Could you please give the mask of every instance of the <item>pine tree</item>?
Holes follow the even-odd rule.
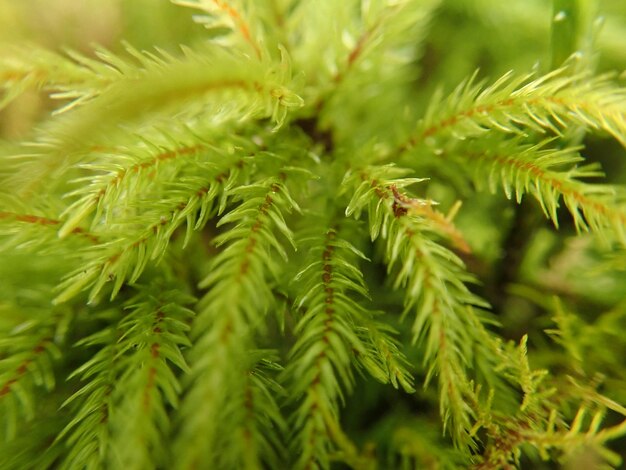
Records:
[[[618,467],[626,453],[626,274],[626,167],[621,163],[626,145],[626,89],[618,70],[625,65],[626,10],[620,1],[575,0],[497,2],[493,0],[177,0],[100,3],[101,11],[113,12],[111,47],[36,45],[42,39],[10,29],[0,56],[0,281],[0,469],[220,469],[553,468],[556,463],[584,469]],[[0,2],[0,15],[18,24],[45,14],[26,2]]]

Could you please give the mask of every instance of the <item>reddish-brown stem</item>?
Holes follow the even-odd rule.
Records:
[[[0,211],[0,220],[13,220],[24,223],[51,227],[61,225],[62,221],[55,219],[39,216],[28,214],[22,214],[5,211]],[[73,229],[70,233],[82,235],[94,243],[99,243],[98,237],[83,229],[78,227]]]
[[[44,338],[37,343],[37,344],[31,351],[30,357],[22,361],[15,370],[15,372],[11,378],[4,383],[0,389],[0,398],[1,398],[9,394],[13,386],[25,376],[28,370],[28,366],[36,360],[36,358],[46,350],[46,345],[52,340],[49,338]]]
[[[524,162],[510,157],[498,155],[489,155],[486,153],[468,153],[464,155],[471,159],[482,159],[487,158],[496,162],[503,166],[511,166],[515,168],[529,173],[546,185],[553,188],[565,198],[570,198],[577,202],[583,208],[590,208],[607,219],[618,220],[620,224],[626,225],[626,213],[620,212],[593,198],[586,195],[577,189],[570,183],[561,181],[550,173],[531,162]]]
[[[214,4],[228,15],[236,25],[238,30],[245,40],[254,50],[258,58],[261,59],[261,52],[259,46],[253,39],[251,35],[250,28],[239,12],[223,0],[213,0]]]

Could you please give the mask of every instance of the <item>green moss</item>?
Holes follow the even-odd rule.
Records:
[[[0,30],[0,211],[0,469],[282,469],[555,468],[602,468],[620,466],[626,434],[625,303],[626,224],[624,148],[626,144],[626,90],[617,72],[626,63],[615,38],[626,34],[622,3],[555,0],[552,10],[542,1],[388,0],[228,0],[102,2],[103,29],[91,32],[106,48],[86,45],[80,38],[98,23],[84,5],[61,15],[65,0],[50,1],[54,25],[42,23],[42,1],[0,2]]]

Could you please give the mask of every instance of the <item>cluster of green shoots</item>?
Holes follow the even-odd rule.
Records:
[[[615,47],[615,37],[626,38],[623,3],[606,2],[612,15],[600,26],[594,1],[555,0],[553,8],[542,1],[444,0],[176,0],[172,3],[137,1],[134,9],[112,1],[157,39],[168,27],[140,19],[146,9],[167,12],[165,24],[194,16],[175,40],[184,46],[116,44],[80,52],[22,44],[0,46],[0,118],[9,123],[25,100],[39,97],[38,113],[18,137],[0,128],[0,469],[286,469],[551,468],[558,461],[579,469],[619,467],[626,438],[626,201],[622,184],[626,179],[626,89],[612,70],[626,64],[624,48]]]

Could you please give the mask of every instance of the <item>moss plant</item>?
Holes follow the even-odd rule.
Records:
[[[583,469],[619,467],[626,442],[626,208],[622,183],[626,182],[626,92],[618,73],[625,64],[626,10],[620,1],[530,0],[177,0],[173,1],[104,2],[111,25],[108,49],[75,42],[63,49],[13,28],[14,38],[1,46],[0,237],[0,469],[282,469],[555,468],[556,464]],[[0,2],[0,12],[25,20],[42,6],[36,1]],[[81,16],[85,32],[98,22]]]

